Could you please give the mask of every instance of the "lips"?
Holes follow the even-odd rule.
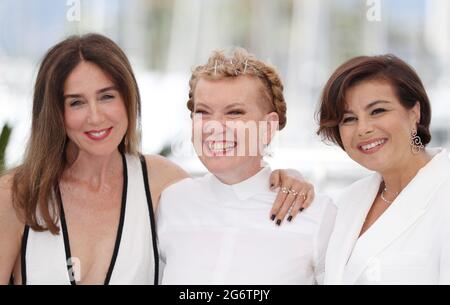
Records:
[[[387,139],[385,138],[381,138],[377,139],[374,139],[367,141],[359,143],[357,146],[360,151],[366,154],[370,154],[373,153],[377,151],[383,147],[387,141]]]
[[[88,138],[95,141],[99,141],[103,140],[109,136],[113,127],[108,128],[99,130],[94,130],[88,131],[84,133]]]

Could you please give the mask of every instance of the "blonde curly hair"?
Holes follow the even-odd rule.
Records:
[[[274,67],[258,59],[252,54],[242,48],[234,48],[230,55],[226,55],[225,51],[221,50],[214,52],[205,65],[201,65],[194,68],[189,83],[189,99],[186,105],[192,114],[194,110],[194,93],[197,83],[201,78],[212,79],[219,79],[232,77],[247,76],[255,77],[259,79],[263,85],[264,89],[263,95],[272,107],[272,111],[276,112],[279,117],[279,130],[282,130],[286,124],[286,104],[283,93],[283,85],[280,76]]]

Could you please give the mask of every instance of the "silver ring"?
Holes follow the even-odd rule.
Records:
[[[288,192],[293,195],[296,196],[299,194],[299,193],[294,190],[290,189]]]
[[[281,189],[282,193],[286,194],[290,192],[289,191],[286,187],[282,187]]]

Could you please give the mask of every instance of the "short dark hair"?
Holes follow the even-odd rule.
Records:
[[[421,139],[424,145],[428,144],[432,138],[429,129],[431,117],[431,106],[426,92],[421,80],[413,68],[396,56],[388,53],[387,55],[354,57],[338,67],[328,80],[323,90],[320,102],[320,107],[317,113],[317,119],[319,123],[319,127],[317,133],[324,140],[337,144],[343,149],[344,148],[339,131],[339,124],[342,120],[346,107],[345,95],[351,87],[363,81],[374,80],[379,80],[388,82],[393,88],[396,95],[402,105],[407,109],[412,109],[418,101],[420,105],[420,121],[417,127],[417,134]]]

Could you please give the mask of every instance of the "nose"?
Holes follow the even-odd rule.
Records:
[[[224,126],[225,126],[226,122],[226,119],[224,115],[220,113],[216,113],[218,114],[213,114],[210,118],[210,120],[215,121],[215,122],[220,124]]]
[[[357,131],[359,136],[361,137],[365,135],[370,134],[373,132],[373,127],[371,121],[367,119],[361,118],[359,119],[358,120]]]
[[[208,127],[209,129],[211,128],[224,130],[226,127],[226,118],[224,115],[220,114],[214,114],[212,115],[211,115],[207,118],[202,118],[204,126]]]
[[[94,125],[99,125],[103,122],[104,118],[104,116],[101,109],[97,103],[94,101],[89,103],[89,110],[88,119],[88,123]]]

